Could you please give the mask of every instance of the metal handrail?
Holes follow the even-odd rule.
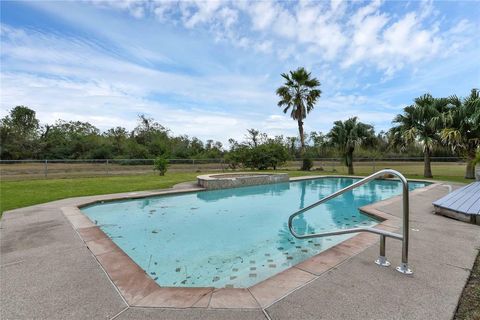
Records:
[[[404,274],[413,274],[413,272],[408,266],[409,227],[409,192],[407,179],[398,171],[391,169],[385,169],[377,172],[325,197],[314,203],[306,207],[299,210],[291,215],[288,220],[288,226],[290,231],[295,238],[301,239],[305,239],[329,236],[362,232],[368,232],[380,235],[380,257],[374,262],[381,266],[389,266],[390,264],[386,258],[385,253],[385,243],[386,237],[388,237],[402,241],[402,257],[400,266],[395,269]],[[368,227],[352,228],[328,232],[312,234],[302,235],[297,234],[293,228],[293,219],[297,216],[323,203],[344,193],[369,182],[386,174],[392,174],[398,177],[402,183],[403,187],[403,230],[402,235],[384,230]]]

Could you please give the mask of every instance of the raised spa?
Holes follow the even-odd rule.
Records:
[[[162,287],[248,287],[309,258],[345,240],[354,234],[308,240],[298,240],[292,237],[287,226],[287,219],[293,212],[333,192],[349,185],[357,179],[350,178],[322,178],[309,180],[187,193],[101,203],[84,207],[80,209]],[[311,233],[360,226],[373,226],[379,222],[359,212],[359,207],[400,194],[401,186],[399,182],[388,180],[375,180],[313,209],[294,221],[294,228],[301,233]],[[426,186],[424,182],[410,182],[410,190]]]

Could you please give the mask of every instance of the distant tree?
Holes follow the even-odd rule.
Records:
[[[194,157],[195,157],[205,151],[204,143],[199,139],[195,137],[192,137],[189,146],[191,156]]]
[[[445,128],[440,131],[440,135],[443,142],[447,143],[456,153],[465,158],[467,163],[465,175],[467,179],[475,179],[475,167],[474,162],[476,153],[480,146],[480,97],[478,89],[472,89],[470,95],[466,98],[462,100],[455,96],[451,96],[448,100],[454,107],[443,113],[437,120],[444,124]]]
[[[348,168],[348,174],[354,174],[353,161],[353,154],[356,147],[371,143],[375,137],[373,127],[369,125],[357,121],[357,117],[352,117],[345,121],[335,121],[332,130],[327,134],[331,144],[338,148],[342,153],[345,163]]]
[[[3,159],[15,159],[34,158],[38,152],[39,124],[35,111],[25,106],[16,106],[15,108],[11,109],[9,114],[0,120],[0,157]]]
[[[317,157],[323,155],[324,148],[325,150],[327,146],[326,144],[327,140],[327,137],[321,132],[312,131],[310,134],[310,139],[313,145],[313,150],[312,150],[315,157]]]
[[[440,142],[440,137],[439,133],[440,127],[440,122],[436,120],[440,117],[442,113],[447,111],[448,105],[448,99],[439,98],[433,98],[430,94],[426,94],[415,99],[414,104],[404,108],[403,114],[399,114],[394,118],[393,122],[395,126],[390,130],[393,144],[403,149],[412,144],[418,142],[423,146],[424,162],[424,177],[432,178],[431,163],[431,155],[434,149]]]
[[[144,115],[138,115],[138,123],[132,132],[131,137],[139,144],[145,147],[147,150],[148,157],[154,157],[162,155],[166,156],[170,156],[170,143],[169,130],[157,122],[152,118],[147,117]]]
[[[170,153],[174,159],[175,158],[184,159],[189,158],[191,149],[190,148],[190,140],[188,136],[186,135],[179,135],[181,136],[171,137],[169,140],[170,149]]]
[[[104,150],[97,153],[97,151],[103,143],[101,138],[99,129],[87,122],[75,121],[69,121],[57,120],[56,123],[48,128],[43,135],[43,153],[46,158],[55,159],[66,159],[70,158],[74,159],[83,158],[88,158],[100,156],[103,157],[111,155],[111,152],[106,151],[106,145]]]
[[[205,146],[205,150],[201,156],[202,158],[211,159],[218,159],[222,157],[223,153],[223,144],[219,141],[215,141],[211,139],[209,139],[208,141],[207,139]]]
[[[312,142],[314,146],[316,146],[320,147],[324,145],[326,141],[326,139],[325,135],[321,132],[312,131],[310,134],[310,139]]]
[[[302,67],[296,70],[281,74],[285,81],[283,86],[279,87],[276,92],[280,99],[277,106],[284,108],[282,112],[287,113],[290,109],[290,116],[298,122],[299,131],[301,146],[301,155],[303,156],[305,149],[305,141],[303,125],[307,114],[313,110],[315,105],[321,94],[321,90],[319,90],[320,83],[316,78],[312,78],[310,73]]]
[[[9,119],[9,123],[11,127],[17,130],[21,134],[27,136],[36,136],[39,128],[39,122],[36,116],[36,112],[28,107],[22,106],[17,106],[10,111],[10,115],[5,119]]]
[[[292,158],[295,158],[296,156],[297,150],[297,146],[298,138],[296,137],[287,137],[286,140],[287,138],[288,145]]]
[[[166,138],[169,130],[157,122],[152,118],[147,117],[143,114],[138,116],[138,122],[137,126],[133,129],[132,136],[140,143],[146,145],[151,142],[154,137],[159,135]]]
[[[283,165],[289,157],[287,149],[282,145],[270,139],[266,143],[250,148],[246,150],[242,150],[245,158],[242,161],[246,167],[255,168],[253,169],[265,170],[269,168],[276,170],[278,166]]]
[[[262,133],[257,130],[249,129],[244,142],[240,143],[233,139],[229,139],[230,147],[229,152],[224,156],[231,169],[235,169],[241,165],[254,169],[264,170],[272,167],[275,170],[289,158],[288,150],[284,143],[283,136],[277,136],[273,138],[267,138],[266,134]],[[253,141],[251,133],[253,133],[255,138]]]
[[[127,141],[129,137],[129,133],[128,132],[125,128],[121,127],[117,127],[109,129],[103,135],[112,146],[113,152],[114,154],[119,155],[123,154],[125,151],[126,141]]]
[[[252,128],[247,130],[247,133],[245,137],[247,141],[248,144],[254,147],[257,147],[259,142],[259,137],[260,133],[259,131]]]

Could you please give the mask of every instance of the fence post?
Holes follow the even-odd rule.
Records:
[[[375,158],[373,158],[373,172],[375,172],[376,168]]]
[[[45,159],[44,168],[44,177],[47,178],[48,176],[48,161],[49,160]]]
[[[109,166],[109,159],[107,159],[106,162],[106,174],[108,177],[109,173],[109,169],[108,164]]]

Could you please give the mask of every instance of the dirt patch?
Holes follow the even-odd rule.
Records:
[[[480,320],[480,251],[479,251],[468,281],[462,293],[457,309],[454,320]]]

